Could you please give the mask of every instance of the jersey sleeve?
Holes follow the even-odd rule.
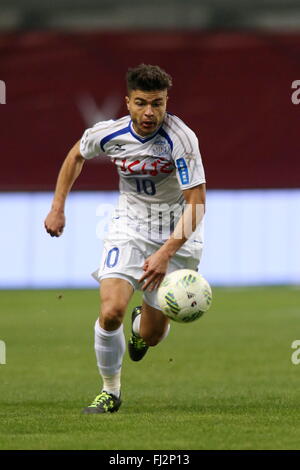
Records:
[[[103,121],[96,124],[91,128],[86,129],[80,141],[80,152],[82,156],[86,159],[91,159],[97,156],[106,155],[101,148],[100,144],[102,139],[109,133],[109,126],[114,123],[113,119],[108,121]]]
[[[180,186],[182,190],[191,188],[200,184],[205,183],[205,175],[197,137],[193,131],[186,126],[185,129],[178,133],[173,150],[173,157],[175,162],[177,178]]]

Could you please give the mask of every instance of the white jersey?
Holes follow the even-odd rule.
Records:
[[[143,138],[134,131],[130,116],[126,116],[119,119],[99,122],[84,132],[80,144],[80,152],[85,159],[90,159],[100,155],[107,155],[117,167],[120,179],[120,196],[118,205],[113,216],[113,220],[119,219],[122,225],[129,224],[133,233],[139,232],[142,236],[163,242],[170,236],[181,214],[185,204],[182,191],[206,182],[196,134],[178,117],[167,113],[161,126],[154,134]]]

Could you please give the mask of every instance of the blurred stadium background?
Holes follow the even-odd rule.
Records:
[[[6,85],[6,104],[0,107],[1,139],[0,206],[1,220],[0,243],[1,261],[0,288],[97,287],[90,274],[98,265],[102,248],[101,234],[108,213],[101,211],[101,204],[113,204],[117,195],[118,183],[116,170],[107,159],[96,159],[87,163],[67,202],[67,226],[62,238],[53,240],[44,232],[43,221],[49,209],[58,171],[68,150],[81,136],[85,129],[100,120],[119,117],[126,113],[124,103],[126,69],[142,62],[159,64],[173,76],[174,82],[168,110],[178,115],[190,125],[198,135],[206,171],[208,192],[205,247],[201,271],[214,285],[300,284],[300,201],[299,178],[300,173],[299,106],[292,102],[293,82],[300,78],[300,9],[298,1],[202,0],[171,0],[146,2],[133,0],[64,0],[42,3],[35,0],[2,0],[0,20],[0,78]]]

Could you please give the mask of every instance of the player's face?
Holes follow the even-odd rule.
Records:
[[[129,96],[126,97],[127,107],[133,123],[134,130],[140,135],[144,137],[153,133],[159,128],[165,116],[167,100],[168,99],[167,90],[146,92],[139,90],[132,90]]]

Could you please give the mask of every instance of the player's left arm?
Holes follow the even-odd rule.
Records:
[[[205,182],[192,188],[184,190],[183,193],[186,203],[185,209],[172,234],[159,250],[145,260],[143,269],[145,272],[139,280],[140,283],[146,280],[142,288],[145,291],[147,288],[151,291],[159,286],[165,276],[170,258],[177,252],[195,230],[197,226],[201,221],[205,213],[206,187]]]

